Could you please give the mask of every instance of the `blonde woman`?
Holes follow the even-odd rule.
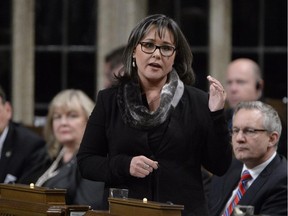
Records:
[[[44,129],[44,135],[48,145],[50,157],[54,160],[51,165],[38,180],[36,183],[37,186],[42,186],[52,188],[60,188],[67,189],[66,196],[66,204],[82,204],[89,205],[94,209],[102,209],[102,201],[104,184],[100,182],[97,182],[84,179],[79,174],[76,161],[76,157],[88,118],[94,106],[94,102],[83,92],[80,90],[69,89],[59,92],[53,99],[50,104],[47,118],[47,122]]]

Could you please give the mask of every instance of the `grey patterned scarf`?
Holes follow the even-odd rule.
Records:
[[[118,103],[122,117],[125,123],[130,125],[132,127],[142,129],[147,129],[152,128],[159,125],[165,121],[173,109],[176,107],[182,96],[184,91],[184,87],[183,83],[179,78],[177,73],[174,68],[170,73],[169,82],[164,85],[161,91],[160,96],[160,105],[156,111],[151,111],[143,104],[141,94],[141,90],[138,82],[129,82],[124,85],[120,86],[117,97]]]

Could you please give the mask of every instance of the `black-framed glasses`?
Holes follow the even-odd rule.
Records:
[[[244,136],[251,137],[255,136],[258,132],[265,132],[268,130],[264,129],[248,128],[249,127],[245,128],[242,129],[238,128],[234,127],[236,128],[232,128],[231,133],[232,136],[237,136],[241,130],[242,132],[242,133]]]
[[[141,49],[144,53],[149,54],[150,54],[154,53],[156,49],[159,49],[162,56],[168,57],[172,56],[176,49],[174,46],[168,45],[164,45],[158,46],[151,42],[139,42],[140,46],[141,44]]]

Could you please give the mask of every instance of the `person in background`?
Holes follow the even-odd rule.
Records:
[[[254,61],[250,59],[246,58],[240,58],[233,61],[228,65],[226,73],[226,85],[227,101],[230,108],[235,108],[238,103],[242,101],[249,101],[258,100],[262,97],[263,93],[264,82],[262,78],[261,71],[258,64]]]
[[[37,181],[35,185],[38,186],[53,188],[67,189],[66,196],[66,204],[78,204],[89,205],[94,209],[102,209],[104,184],[100,182],[90,181],[81,177],[76,162],[76,157],[88,118],[94,106],[94,103],[83,91],[74,89],[68,89],[60,92],[53,98],[49,106],[46,124],[44,128],[44,135],[48,145],[50,156],[55,159],[52,164]]]
[[[269,105],[259,101],[254,101],[250,102],[240,102],[236,107],[233,114],[232,137],[232,145],[235,158],[226,174],[221,177],[212,176],[209,199],[210,216],[217,216],[222,215],[229,216],[235,205],[250,205],[254,206],[254,215],[287,215],[287,161],[285,157],[277,153],[277,143],[281,134],[282,127],[280,119],[276,111]],[[244,173],[240,186],[237,186],[241,176]]]
[[[227,102],[230,109],[226,109],[226,116],[228,123],[229,130],[231,127],[233,111],[237,104],[242,101],[254,101],[259,100],[265,103],[265,99],[263,96],[264,82],[262,78],[262,74],[259,65],[254,61],[250,59],[246,58],[241,58],[233,60],[228,66],[226,73],[226,84],[225,88],[227,95]],[[287,158],[287,127],[284,121],[281,119],[283,129],[282,134],[280,138],[277,151],[283,155]]]
[[[264,82],[262,78],[261,71],[257,63],[250,59],[246,58],[240,58],[231,62],[228,66],[226,72],[226,84],[225,88],[227,95],[227,102],[230,108],[226,110],[226,114],[229,126],[231,129],[232,121],[233,111],[237,104],[242,101],[251,101],[260,100],[263,94]]]
[[[223,175],[230,165],[232,153],[227,126],[224,115],[225,93],[223,87],[220,82],[210,76],[208,78],[210,85],[210,95],[192,86],[195,78],[191,67],[192,63],[192,54],[189,44],[175,21],[164,15],[156,14],[147,17],[140,21],[131,32],[124,54],[124,67],[117,79],[117,86],[99,91],[95,108],[89,118],[77,157],[79,169],[83,177],[91,180],[104,181],[106,187],[128,188],[130,198],[142,199],[146,198],[150,201],[165,202],[184,205],[183,215],[208,215],[208,208],[203,187],[202,174],[201,170],[202,166],[215,175]]]
[[[35,174],[50,162],[45,142],[43,138],[21,124],[12,121],[12,117],[13,113],[12,105],[7,101],[5,91],[0,87],[0,183],[16,183],[29,184],[35,181],[39,177]]]
[[[125,48],[125,46],[121,46],[115,49],[114,49],[105,56],[104,69],[104,76],[105,80],[104,87],[107,88],[112,86],[116,81],[116,77],[119,73],[121,70],[123,66],[123,55]]]

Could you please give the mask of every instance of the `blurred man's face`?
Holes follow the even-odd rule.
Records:
[[[0,99],[0,135],[1,135],[3,131],[8,124],[10,119],[11,119],[12,115],[12,111],[10,103],[8,102],[3,103],[1,96]]]
[[[260,96],[259,90],[256,89],[256,78],[252,70],[249,70],[246,65],[233,64],[228,67],[226,77],[226,84],[227,100],[229,104],[230,107],[233,108],[241,101],[249,101],[258,100]]]

